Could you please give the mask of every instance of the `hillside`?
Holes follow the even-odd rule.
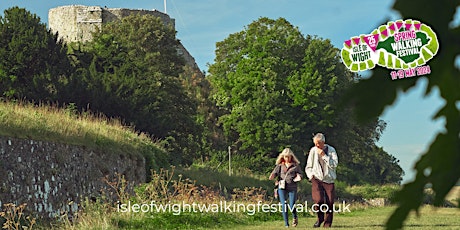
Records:
[[[143,133],[136,132],[133,127],[124,126],[118,119],[110,119],[99,114],[85,113],[79,114],[73,106],[69,105],[62,109],[55,106],[43,105],[35,105],[26,103],[0,102],[0,136],[41,141],[46,141],[86,147],[116,154],[126,154],[143,155],[148,161],[147,166],[151,168],[156,168],[160,164],[166,162],[166,153],[162,148],[159,143],[153,141],[150,137]]]

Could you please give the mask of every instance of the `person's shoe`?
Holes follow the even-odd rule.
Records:
[[[315,228],[316,228],[320,227],[321,223],[319,221],[315,221],[317,222],[312,226]]]
[[[298,220],[299,219],[295,218],[293,220],[292,226],[295,227],[298,225]]]

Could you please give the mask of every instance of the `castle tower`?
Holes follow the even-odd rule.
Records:
[[[95,32],[99,29],[101,29],[102,24],[115,21],[120,20],[124,17],[134,14],[146,15],[147,14],[160,17],[165,24],[171,24],[175,28],[175,21],[166,14],[156,10],[138,10],[119,8],[104,8],[97,6],[69,5],[71,6],[65,6],[49,9],[48,19],[49,27],[53,32],[58,32],[60,38],[67,42],[75,42],[79,41],[84,42],[88,41],[92,39],[91,33]]]
[[[115,21],[120,20],[124,17],[134,14],[146,15],[147,14],[159,17],[166,24],[171,24],[175,28],[175,20],[170,18],[169,15],[156,10],[142,10],[119,8],[110,8],[95,6],[71,5],[49,9],[48,22],[50,30],[54,33],[58,33],[60,39],[66,42],[84,42],[92,40],[92,33],[96,32],[101,29],[103,24]],[[199,69],[194,59],[181,43],[178,49],[178,53],[183,56],[187,64],[197,69]]]

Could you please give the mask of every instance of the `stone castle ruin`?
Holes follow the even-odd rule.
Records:
[[[175,20],[171,18],[166,14],[157,10],[130,9],[120,8],[109,8],[96,6],[71,5],[49,9],[48,20],[49,27],[54,33],[58,32],[58,36],[66,42],[83,42],[90,41],[93,33],[101,29],[103,24],[120,20],[124,17],[134,14],[145,15],[152,15],[160,18],[167,25],[171,25],[175,28]],[[194,59],[181,43],[176,52],[184,57],[186,64],[196,69],[199,69]]]
[[[53,220],[65,214],[71,216],[79,211],[79,202],[84,198],[97,198],[104,192],[113,192],[104,179],[109,177],[108,181],[113,181],[113,175],[124,175],[131,188],[135,185],[145,182],[147,175],[145,158],[141,155],[129,154],[115,154],[73,145],[43,141],[22,139],[6,137],[0,137],[0,212],[4,204],[27,204],[27,212],[32,212],[34,217],[46,220]],[[158,11],[118,9],[112,9],[90,6],[64,6],[49,10],[49,26],[52,31],[59,32],[59,36],[66,42],[88,41],[92,39],[92,34],[105,23],[115,21],[134,13],[145,14],[151,14],[159,17],[166,23],[174,25],[174,20],[167,15]],[[198,69],[193,58],[182,45],[176,49],[183,55],[189,65]]]

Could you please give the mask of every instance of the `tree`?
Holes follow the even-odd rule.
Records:
[[[57,35],[52,33],[46,29],[46,25],[40,22],[40,18],[22,8],[14,7],[4,11],[4,17],[0,17],[0,90],[1,96],[10,99],[22,99],[40,101],[52,101],[57,100],[58,91],[65,82],[67,77],[71,70],[69,60],[66,53],[67,49],[65,45],[57,39]]]
[[[163,23],[160,18],[149,15],[132,15],[115,22],[103,26],[100,32],[94,34],[94,39],[81,47],[74,50],[75,60],[78,76],[74,76],[73,82],[80,87],[79,92],[88,92],[85,96],[77,95],[70,96],[82,107],[89,105],[91,110],[101,112],[110,117],[117,117],[134,126],[139,130],[150,134],[155,138],[163,140],[165,146],[172,154],[171,160],[176,164],[182,163],[186,164],[191,162],[197,154],[198,141],[201,130],[196,123],[196,102],[187,94],[182,85],[179,76],[183,71],[184,61],[177,51],[178,41],[175,37],[175,31],[173,27]],[[78,84],[78,79],[85,81]]]
[[[249,25],[245,31],[233,34],[222,42],[217,43],[215,63],[209,67],[210,79],[214,91],[212,95],[217,104],[226,113],[219,117],[227,136],[236,148],[262,160],[268,155],[276,154],[284,146],[288,144],[293,134],[298,128],[291,123],[295,111],[290,105],[287,84],[287,78],[301,65],[306,41],[298,30],[294,28],[284,19],[273,20],[262,18]]]
[[[419,20],[433,28],[436,32],[440,46],[438,53],[429,63],[432,73],[430,77],[421,77],[393,81],[389,80],[389,70],[377,67],[370,78],[362,80],[351,89],[345,98],[345,103],[356,107],[356,115],[362,122],[381,114],[386,106],[395,103],[398,91],[406,92],[422,79],[426,79],[428,83],[426,91],[427,96],[433,88],[438,87],[441,95],[446,103],[432,119],[445,118],[446,122],[446,132],[438,133],[434,141],[414,166],[416,173],[415,180],[404,185],[401,191],[396,194],[396,201],[400,204],[388,220],[386,227],[390,229],[401,229],[404,221],[412,210],[418,211],[424,199],[424,187],[430,183],[435,194],[434,204],[438,206],[443,204],[445,196],[458,181],[460,177],[460,128],[460,114],[458,104],[460,93],[458,89],[460,85],[459,70],[456,66],[456,58],[460,52],[460,28],[458,23],[453,23],[454,15],[460,4],[459,0],[453,1],[445,0],[436,2],[425,0],[420,1],[414,6],[411,1],[403,0],[397,0],[393,8],[401,13],[402,18],[410,18]]]
[[[253,159],[250,164],[252,169],[264,171],[274,163],[270,157],[275,157],[282,148],[290,145],[303,161],[302,153],[306,153],[311,146],[312,133],[323,131],[330,137],[329,143],[339,148],[343,165],[339,170],[339,174],[343,173],[343,179],[351,183],[380,183],[384,173],[374,173],[367,177],[362,176],[366,168],[374,166],[372,159],[375,154],[385,154],[391,159],[387,153],[376,148],[375,143],[379,137],[379,132],[384,129],[384,124],[375,117],[372,122],[361,126],[347,118],[352,109],[339,110],[336,103],[350,85],[354,82],[356,77],[341,63],[338,49],[332,46],[331,41],[309,36],[304,37],[299,30],[284,19],[273,20],[266,18],[262,18],[252,23],[242,32],[232,34],[222,42],[217,43],[215,63],[209,67],[210,78],[213,88],[212,96],[222,111],[220,119],[227,138],[238,152]],[[395,160],[382,160],[383,167],[400,169],[394,173],[401,175],[402,171]],[[399,182],[401,178],[389,177],[386,181]]]
[[[209,160],[215,151],[221,149],[226,149],[226,144],[222,134],[222,131],[217,124],[217,118],[219,111],[213,102],[209,98],[211,87],[209,80],[205,77],[205,73],[201,72],[197,69],[190,66],[186,66],[184,73],[180,75],[181,77],[182,83],[188,95],[197,102],[197,122],[201,128],[200,149],[200,159],[202,163]]]

